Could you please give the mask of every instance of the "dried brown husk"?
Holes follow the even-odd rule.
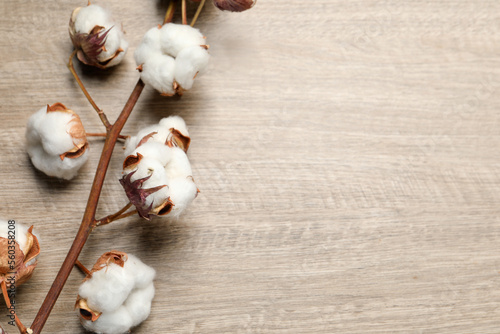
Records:
[[[95,321],[101,316],[102,312],[97,312],[91,309],[88,305],[86,300],[82,298],[81,298],[78,294],[76,303],[74,308],[78,308],[79,312],[78,312],[80,317],[85,320],[88,320],[93,322]]]
[[[184,150],[184,152],[187,152],[191,141],[190,137],[184,135],[178,130],[174,128],[169,128],[170,133],[166,140],[165,144],[170,147],[178,147]]]
[[[231,11],[234,12],[239,12],[247,10],[251,8],[256,2],[256,0],[213,0],[214,5],[221,10]]]
[[[112,263],[123,267],[128,258],[127,253],[118,251],[113,249],[112,251],[104,253],[96,262],[91,270],[84,280],[85,281],[91,278],[93,273],[107,267]]]
[[[8,289],[14,280],[16,286],[18,286],[30,279],[37,264],[37,261],[28,265],[27,264],[38,256],[40,252],[40,248],[38,240],[36,236],[32,234],[33,226],[31,226],[27,232],[27,242],[24,250],[21,249],[19,244],[14,240],[13,244],[10,239],[0,237],[0,261],[0,282],[5,280]],[[13,260],[9,258],[9,245],[15,247],[14,252],[14,262],[8,263]]]

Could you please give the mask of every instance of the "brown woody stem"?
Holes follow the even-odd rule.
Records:
[[[69,59],[68,66],[68,67],[70,71],[73,75],[81,89],[84,94],[87,98],[90,103],[96,111],[107,131],[109,131],[111,127],[111,125],[107,118],[106,114],[97,106],[84,86],[83,83],[76,72],[73,65],[73,59],[75,56],[78,50],[75,49],[72,53]]]
[[[122,129],[131,113],[144,87],[144,83],[139,79],[122,111],[115,122],[111,127],[106,138],[94,179],[85,211],[79,230],[67,255],[50,289],[35,318],[31,327],[34,334],[39,334],[44,326],[55,303],[60,294],[65,283],[80,253],[92,230],[92,227],[95,221],[95,215],[98,203],[105,177],[113,151],[115,145]]]
[[[86,275],[90,275],[90,271],[78,260],[75,261],[75,266],[80,270]]]
[[[206,1],[207,0],[201,0],[201,1],[193,18],[190,25],[192,27],[194,26],[203,8]]]
[[[172,21],[175,10],[177,0],[171,0],[167,9],[165,17],[163,23],[164,24],[168,23]]]
[[[182,0],[182,24],[186,25],[187,23],[187,15],[186,4],[186,0]]]
[[[88,133],[87,131],[86,136],[89,137],[106,137],[107,135],[107,133]],[[129,138],[131,136],[120,135],[119,134],[118,139],[122,139],[125,140]]]
[[[7,290],[7,288],[5,280],[1,280],[3,281],[0,284],[3,297],[8,309],[13,310],[14,314],[15,322],[21,334],[27,333],[27,329],[26,328],[22,323],[15,312],[15,307],[13,308],[10,301]]]

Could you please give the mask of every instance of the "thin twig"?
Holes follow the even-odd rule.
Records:
[[[84,94],[87,98],[90,103],[96,111],[107,131],[109,131],[111,127],[111,125],[107,118],[106,114],[97,106],[84,86],[83,83],[76,72],[73,65],[73,59],[75,56],[77,52],[76,48],[69,58],[68,67],[70,71],[73,75],[81,89]]]
[[[75,261],[75,266],[82,271],[85,275],[89,276],[90,275],[90,271],[78,260]]]
[[[193,18],[190,25],[192,27],[194,26],[203,8],[206,1],[207,0],[201,0],[201,1]]]
[[[177,0],[171,0],[167,9],[165,17],[163,23],[163,25],[172,21],[175,10]]]
[[[87,131],[86,136],[89,137],[106,137],[107,135],[107,133],[88,133]],[[119,134],[118,139],[122,139],[125,140],[129,138],[131,136],[120,135]]]
[[[132,205],[130,202],[127,204],[121,209],[117,212],[111,215],[109,215],[101,219],[96,220],[95,225],[95,226],[104,225],[109,223],[113,221],[118,217],[128,210]]]
[[[186,25],[187,23],[187,19],[186,4],[186,0],[182,0],[182,24]]]
[[[15,311],[15,307],[12,306],[8,295],[7,288],[5,280],[1,280],[3,281],[0,284],[3,297],[9,311],[13,310],[13,314],[15,319],[15,322],[21,334],[23,334],[27,332],[27,328],[25,327],[17,316],[16,312]]]
[[[95,227],[106,225],[112,222],[137,214],[138,211],[137,210],[133,210],[114,217],[110,220],[102,220],[96,221]]]
[[[95,221],[95,214],[106,174],[117,139],[133,109],[144,87],[144,83],[139,79],[133,91],[118,118],[111,128],[105,141],[94,179],[85,211],[79,230],[67,255],[50,289],[35,318],[31,327],[34,334],[40,334],[47,320],[78,257],[92,230],[92,226]]]

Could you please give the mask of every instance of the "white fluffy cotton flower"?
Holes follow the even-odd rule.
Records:
[[[190,143],[189,134],[184,120],[177,115],[162,119],[158,124],[147,127],[139,131],[138,135],[129,138],[126,143],[125,152],[126,157],[123,166],[124,176],[120,181],[131,203],[135,205],[140,216],[149,220],[152,215],[177,217],[194,199],[198,195],[198,190],[192,176],[192,170],[186,154]]]
[[[156,271],[142,262],[133,255],[117,251],[111,251],[102,255],[98,260],[79,288],[79,294],[75,305],[82,324],[88,330],[96,333],[111,334],[117,334],[128,333],[131,328],[146,320],[150,313],[152,300],[155,292],[153,281]]]
[[[69,26],[70,37],[75,47],[78,51],[77,56],[80,61],[86,64],[100,68],[105,68],[117,65],[121,62],[128,48],[128,43],[124,38],[124,33],[120,24],[114,22],[109,11],[97,5],[87,5],[89,6],[76,8],[72,13]]]
[[[141,43],[135,52],[134,56],[143,81],[158,90],[162,95],[169,96],[176,94],[182,95],[183,91],[191,89],[193,85],[195,76],[207,66],[209,59],[208,46],[203,35],[197,29],[187,25],[169,23],[164,25],[153,28],[146,32]]]
[[[56,103],[42,108],[32,115],[28,121],[26,132],[27,146],[27,150],[33,164],[36,168],[48,175],[69,180],[76,176],[78,171],[88,159],[88,143],[82,122],[77,114],[60,103]]]

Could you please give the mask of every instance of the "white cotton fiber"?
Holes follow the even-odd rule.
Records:
[[[142,67],[141,77],[144,82],[152,86],[162,94],[169,95],[175,94],[175,91],[173,87],[173,83],[175,70],[175,60],[169,56],[156,53],[152,53]]]
[[[89,320],[80,319],[82,324],[87,330],[97,333],[108,334],[120,334],[127,333],[134,324],[134,320],[129,311],[125,306],[120,306],[117,310],[108,312],[103,312],[97,320],[93,322]]]
[[[47,113],[42,109],[45,114],[45,116],[39,124],[38,132],[40,136],[40,140],[42,144],[44,151],[51,155],[59,155],[71,150],[74,146],[72,137],[68,132],[71,120],[73,119],[73,115],[69,113],[53,112]]]
[[[124,306],[130,315],[132,315],[131,319],[132,321],[132,326],[136,326],[146,320],[150,313],[151,309],[151,301],[154,297],[155,291],[153,284],[149,284],[143,288],[135,290],[131,293]]]
[[[193,46],[181,50],[178,54],[176,58],[176,64],[175,79],[180,86],[185,89],[191,89],[196,75],[207,66],[210,57],[208,51],[202,47],[198,46]]]
[[[108,310],[112,311],[117,309],[126,299],[131,290],[133,289],[135,284],[134,277],[129,274],[120,266],[114,263],[110,263],[104,270],[99,270],[93,274],[92,279],[88,280],[81,285],[79,289],[79,295],[86,300],[89,307],[95,310]]]
[[[169,179],[179,178],[185,178],[192,175],[192,171],[189,160],[185,152],[181,149],[177,147],[172,147],[172,158],[165,168]]]
[[[79,8],[79,10],[76,14],[74,23],[76,31],[82,33],[88,33],[97,25],[101,26],[105,26],[112,24],[111,17],[109,11],[97,5],[90,5],[88,6]]]
[[[149,141],[144,144],[140,145],[137,149],[135,149],[132,155],[137,155],[137,153],[141,154],[142,156],[147,157],[153,158],[159,162],[163,167],[171,160],[172,152],[168,146],[159,142],[153,141]]]
[[[172,210],[171,215],[174,217],[178,217],[189,205],[196,197],[198,193],[197,187],[190,176],[186,178],[176,178],[171,180],[169,185],[170,189],[170,199],[175,205]]]
[[[160,30],[157,26],[153,28],[149,29],[143,37],[141,43],[134,53],[134,57],[137,65],[143,64],[150,55],[155,54],[161,54],[160,39]]]
[[[183,49],[193,46],[197,46],[206,44],[206,42],[199,30],[188,25],[185,25],[169,23],[163,26],[161,30],[160,36],[160,40],[161,46],[163,52],[172,56],[173,57],[177,57],[179,52]]]
[[[89,154],[88,149],[79,157],[74,159],[64,158],[62,161],[59,156],[50,155],[45,152],[41,146],[28,146],[28,153],[32,162],[35,167],[49,176],[70,180],[74,178],[78,173],[79,169],[83,166],[88,159]]]

